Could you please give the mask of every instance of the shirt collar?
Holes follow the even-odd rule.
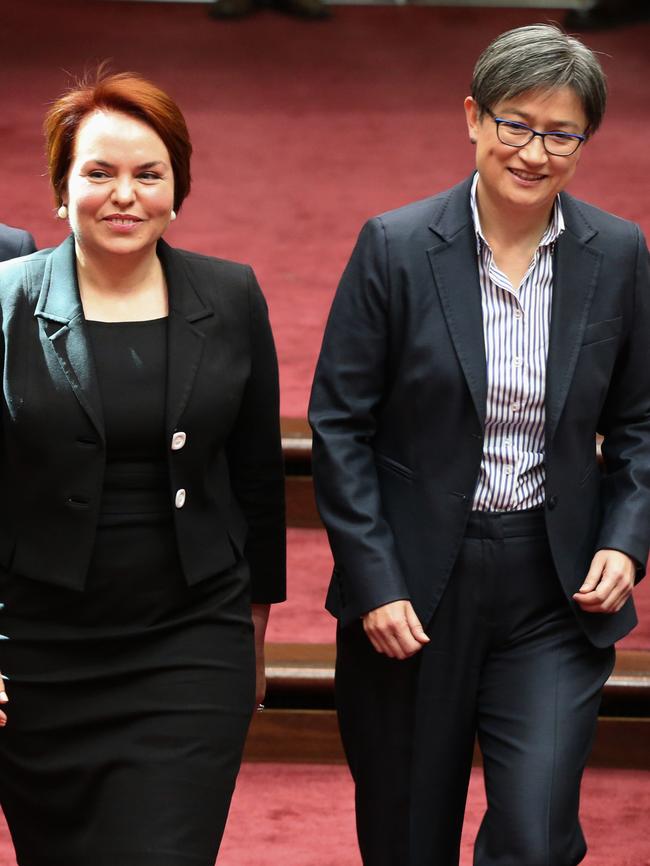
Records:
[[[553,244],[565,229],[565,224],[560,197],[556,196],[550,221],[539,243],[538,247],[547,246]],[[477,252],[480,252],[482,242],[489,248],[490,247],[481,229],[477,200],[477,187],[480,173],[476,172],[474,176],[471,188],[470,196],[472,216],[477,239]]]

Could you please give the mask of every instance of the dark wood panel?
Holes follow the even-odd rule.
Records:
[[[255,715],[251,727],[244,756],[244,760],[259,761],[320,763],[343,763],[344,756],[337,725],[336,715],[333,710],[266,710]],[[601,767],[650,770],[650,719],[632,718],[600,718],[598,725],[596,737],[589,765]],[[475,748],[474,764],[480,766],[480,752]]]

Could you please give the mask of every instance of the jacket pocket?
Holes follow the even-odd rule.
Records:
[[[588,345],[613,339],[617,337],[620,333],[622,328],[622,316],[617,318],[591,323],[586,326],[583,337],[582,346]]]
[[[376,452],[375,457],[376,463],[394,473],[410,481],[414,478],[414,473],[410,468],[387,456]]]

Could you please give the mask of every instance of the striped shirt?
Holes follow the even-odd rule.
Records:
[[[551,219],[519,287],[514,287],[496,265],[492,251],[482,233],[477,204],[477,173],[471,191],[471,205],[476,234],[487,372],[487,401],[483,455],[472,509],[483,511],[512,511],[540,507],[544,504],[545,462],[544,446],[546,365],[548,349],[553,283],[553,253],[555,241],[565,228],[559,197],[555,202]]]

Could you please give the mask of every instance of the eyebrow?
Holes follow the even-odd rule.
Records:
[[[167,164],[161,160],[155,160],[140,164],[135,168],[138,170],[146,170],[158,166],[167,167]],[[106,168],[115,168],[115,165],[107,161],[99,159],[89,158],[86,163],[93,163]]]
[[[569,127],[577,130],[581,130],[581,126],[574,121],[566,120],[553,120],[549,125],[550,131],[560,131],[560,127]],[[530,125],[531,121],[531,115],[518,109],[509,107],[504,107],[500,113],[500,117],[504,114],[518,115],[519,117],[523,118],[526,123]]]

